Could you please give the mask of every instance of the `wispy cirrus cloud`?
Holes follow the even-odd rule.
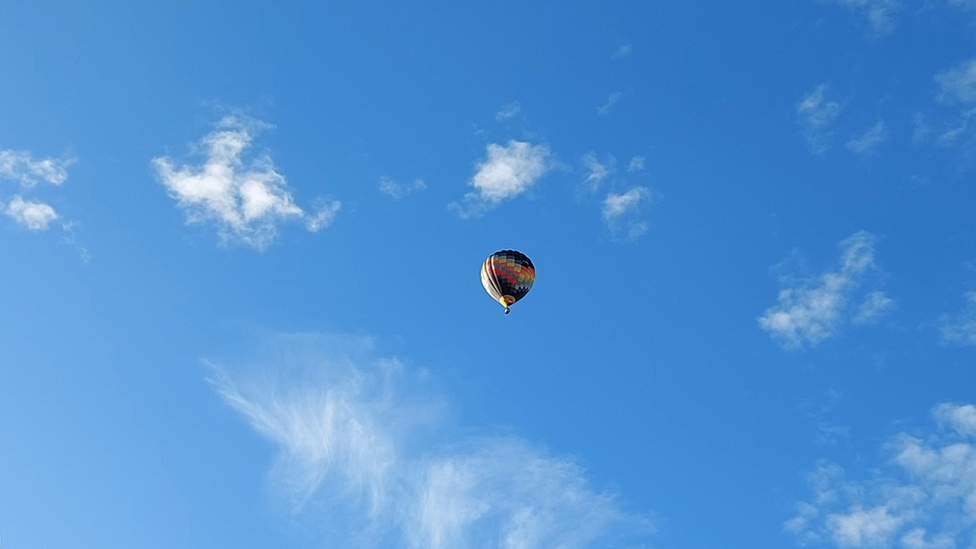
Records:
[[[942,112],[916,112],[914,119],[915,126],[913,139],[916,144],[929,143],[950,149],[960,149],[969,164],[976,162],[976,87],[976,58],[962,62],[954,67],[938,72],[934,78],[937,88],[935,100],[941,105]]]
[[[852,324],[859,325],[870,324],[890,313],[896,306],[895,301],[884,292],[877,290],[868,293],[860,304],[851,320]]]
[[[521,111],[521,104],[517,101],[505,105],[497,112],[495,117],[497,121],[501,121],[513,118],[519,115]]]
[[[827,98],[828,88],[827,84],[821,84],[808,94],[798,103],[796,108],[798,124],[811,152],[817,154],[825,152],[829,146],[832,136],[832,127],[842,108],[840,104]]]
[[[257,134],[270,126],[264,123],[244,116],[225,116],[216,125],[215,130],[203,137],[196,149],[205,157],[199,165],[178,165],[168,157],[156,157],[152,161],[157,177],[187,216],[187,223],[214,223],[222,241],[226,243],[242,243],[262,251],[275,239],[280,222],[303,221],[309,231],[316,232],[331,223],[341,206],[339,201],[323,201],[317,210],[309,213],[296,205],[283,175],[278,172],[268,153],[260,153],[253,157],[245,156]]]
[[[299,511],[322,514],[318,518],[333,545],[403,548],[462,549],[468,547],[543,548],[626,547],[652,533],[649,517],[624,511],[618,495],[592,488],[585,471],[572,459],[556,456],[540,446],[508,433],[449,430],[452,412],[432,386],[426,371],[410,369],[397,359],[376,358],[371,339],[313,335],[279,336],[269,344],[265,361],[242,373],[212,364],[211,384],[226,403],[242,415],[256,432],[276,445],[280,454],[271,476]]]
[[[488,144],[486,151],[486,158],[476,166],[476,172],[468,184],[476,189],[468,193],[459,201],[451,203],[448,207],[464,219],[481,215],[505,201],[513,199],[529,191],[551,168],[551,153],[547,144],[533,145],[527,142],[511,140],[506,145]]]
[[[971,546],[976,539],[976,430],[976,407],[970,404],[941,403],[931,411],[938,428],[920,437],[905,433],[896,434],[883,448],[889,458],[875,467],[873,477],[862,481],[848,480],[844,469],[836,464],[823,462],[808,477],[813,492],[810,500],[798,503],[796,516],[784,522],[784,530],[795,535],[801,545],[828,545],[843,549],[866,547],[882,549],[946,549]]]
[[[598,190],[602,183],[616,171],[616,159],[612,156],[608,156],[605,160],[601,161],[595,152],[588,152],[580,159],[586,170],[586,175],[582,184],[584,188],[591,192]]]
[[[623,58],[631,54],[633,50],[633,46],[629,41],[620,45],[614,52],[611,57],[611,58],[615,60]]]
[[[401,184],[390,178],[385,176],[380,178],[380,183],[379,188],[380,192],[389,196],[395,200],[399,200],[413,193],[422,191],[427,188],[423,179],[417,178],[412,183],[406,184]]]
[[[628,164],[627,171],[629,173],[642,172],[645,170],[646,156],[633,156]]]
[[[965,307],[959,312],[949,315],[944,315],[941,320],[941,338],[944,343],[964,345],[976,345],[976,291],[970,291],[965,296]]]
[[[856,324],[864,324],[875,320],[892,309],[893,303],[889,297],[879,291],[866,295],[861,306],[851,316],[849,302],[855,297],[867,273],[876,268],[874,238],[870,233],[861,231],[841,241],[839,245],[841,252],[838,267],[811,278],[796,280],[789,275],[781,280],[786,287],[780,290],[777,299],[778,303],[768,309],[757,319],[759,326],[786,349],[792,350],[815,346],[834,335],[842,324],[848,320]]]
[[[598,115],[603,116],[608,115],[619,101],[623,98],[623,93],[618,91],[619,92],[614,92],[609,95],[606,102],[604,104],[597,107],[596,111]]]
[[[609,230],[615,234],[622,233],[628,240],[636,240],[648,230],[648,223],[642,218],[641,209],[651,202],[652,194],[648,188],[641,186],[636,186],[622,193],[609,193],[603,201],[602,212],[602,217]]]
[[[857,154],[863,155],[870,154],[876,151],[880,145],[884,143],[888,136],[886,126],[882,120],[878,120],[876,124],[858,136],[854,137],[846,143],[847,149]]]
[[[896,24],[895,19],[902,6],[898,0],[829,0],[833,3],[841,5],[864,14],[868,23],[868,37],[880,37],[889,34],[894,31]]]

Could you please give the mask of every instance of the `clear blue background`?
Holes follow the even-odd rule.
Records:
[[[803,476],[822,458],[876,462],[879,445],[901,421],[921,423],[937,401],[973,401],[972,348],[939,345],[938,318],[963,307],[962,293],[976,287],[973,180],[963,151],[913,142],[914,113],[945,113],[934,76],[975,56],[974,14],[942,4],[926,10],[907,0],[892,34],[871,38],[863,14],[829,2],[494,2],[479,6],[447,1],[82,3],[14,0],[0,6],[0,148],[77,158],[63,187],[38,190],[74,227],[72,235],[92,256],[84,262],[59,229],[35,234],[0,218],[0,533],[5,547],[314,547],[317,539],[266,492],[266,477],[275,449],[256,435],[207,385],[201,357],[244,355],[270,334],[294,332],[359,333],[376,336],[382,351],[431,370],[465,425],[504,425],[558,453],[578,456],[596,486],[615,486],[629,510],[654,512],[659,520],[657,548],[782,547],[795,543],[781,528],[809,492]],[[344,203],[334,225],[315,235],[288,224],[268,251],[220,246],[213,226],[189,225],[156,179],[150,161],[160,155],[182,158],[229,105],[275,126],[259,137],[301,205],[326,194]],[[836,266],[838,242],[861,229],[874,234],[884,289],[899,305],[882,323],[842,332],[811,350],[786,352],[756,325],[781,288],[773,267],[797,252],[815,275]],[[548,144],[564,168],[550,171],[530,193],[475,219],[461,220],[446,207],[463,195],[487,144],[527,137]],[[635,242],[617,239],[601,222],[599,197],[579,197],[583,156],[616,157],[618,171],[605,185],[649,187],[656,198],[644,212],[649,231]],[[534,258],[539,279],[531,294],[505,317],[480,288],[477,271],[486,254],[517,247]],[[823,82],[842,108],[827,152],[811,155],[797,121],[797,103]],[[819,444],[816,422],[803,412],[830,401],[831,390],[841,394],[827,420],[850,430],[836,445]],[[871,155],[855,155],[843,145],[883,118],[890,137]],[[396,202],[378,191],[381,175],[406,183],[421,177],[428,188]],[[497,122],[494,113],[516,100],[522,115]],[[646,156],[645,173],[624,173],[630,157]],[[606,117],[595,112],[614,91],[623,96]],[[623,44],[632,44],[631,54],[613,59]],[[8,198],[17,188],[8,180],[0,190]]]

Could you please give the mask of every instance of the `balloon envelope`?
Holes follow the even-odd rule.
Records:
[[[520,252],[513,250],[503,250],[493,254],[487,258],[483,264],[481,272],[482,283],[486,291],[505,308],[505,314],[509,313],[509,306],[523,298],[531,288],[535,279],[535,267],[529,258]]]

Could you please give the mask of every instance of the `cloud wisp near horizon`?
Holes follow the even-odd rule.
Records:
[[[412,368],[396,358],[378,358],[370,338],[303,334],[276,337],[269,343],[265,361],[242,371],[209,361],[212,386],[228,405],[241,414],[255,431],[276,445],[279,455],[271,476],[300,513],[325,505],[328,536],[341,545],[452,549],[490,546],[510,549],[612,547],[646,538],[654,531],[651,516],[625,511],[616,493],[592,489],[584,469],[572,459],[554,455],[541,446],[509,433],[455,427],[452,412],[425,370]]]

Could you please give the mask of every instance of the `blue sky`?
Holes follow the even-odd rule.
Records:
[[[567,2],[334,2],[289,6],[268,2],[73,3],[36,0],[0,6],[0,516],[2,547],[389,547],[394,548],[781,547],[942,549],[976,547],[976,224],[973,220],[976,164],[976,4],[971,0],[802,0],[759,3]],[[507,247],[525,252],[538,268],[536,286],[507,316],[479,285],[481,261]]]

